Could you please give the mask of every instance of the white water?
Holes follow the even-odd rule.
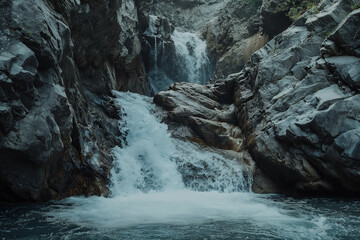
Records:
[[[211,64],[207,52],[207,47],[206,42],[200,39],[197,34],[188,32],[179,32],[175,30],[171,37],[174,43],[175,50],[174,54],[166,52],[165,44],[158,32],[155,24],[157,17],[155,16],[150,16],[149,28],[143,33],[148,36],[152,36],[154,39],[154,46],[150,54],[153,62],[152,67],[148,72],[148,76],[151,87],[155,93],[168,88],[173,82],[187,82],[205,84],[210,79],[212,70]],[[171,58],[169,61],[169,55]]]
[[[156,24],[157,18],[157,16],[153,15],[149,15],[149,25],[148,29],[144,32],[144,35],[152,36],[156,36],[159,37],[157,30]]]
[[[126,93],[116,92],[118,97],[117,102],[124,110],[123,120],[120,127],[123,132],[127,132],[126,143],[126,148],[114,148],[114,154],[116,158],[115,169],[111,172],[113,177],[112,196],[117,196],[129,193],[147,192],[153,190],[158,191],[179,190],[190,189],[196,191],[212,191],[212,190],[224,192],[248,192],[251,187],[251,178],[246,167],[240,165],[236,159],[226,159],[220,154],[210,150],[203,150],[194,144],[177,139],[171,137],[167,129],[167,125],[160,123],[158,118],[155,116],[156,108],[151,102],[150,98],[131,93]]]
[[[172,36],[175,46],[176,52],[184,62],[185,68],[188,73],[188,82],[204,84],[208,81],[209,75],[210,61],[207,54],[207,47],[206,42],[200,39],[196,34],[188,32],[179,32],[175,30]]]
[[[326,218],[318,215],[312,216],[303,216],[297,213],[293,216],[289,210],[283,210],[282,205],[271,200],[251,193],[251,179],[245,166],[241,166],[233,159],[227,159],[218,153],[209,149],[202,149],[195,145],[171,138],[166,126],[156,118],[156,109],[149,98],[131,93],[122,93],[116,92],[118,104],[124,109],[123,120],[119,124],[123,132],[127,132],[126,145],[123,149],[115,148],[116,163],[112,173],[111,197],[107,198],[101,197],[76,197],[67,199],[55,208],[51,208],[47,215],[51,216],[50,221],[62,224],[66,222],[107,232],[111,229],[113,236],[120,236],[120,229],[151,224],[150,226],[165,224],[187,225],[216,222],[234,222],[239,224],[239,228],[246,234],[246,229],[241,229],[243,224],[259,231],[263,236],[269,231],[276,237],[296,239],[306,239],[311,238],[326,239],[329,227]]]

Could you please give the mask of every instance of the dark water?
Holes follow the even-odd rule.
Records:
[[[184,218],[181,222],[174,222],[171,218],[168,223],[142,223],[140,220],[138,224],[133,222],[129,225],[123,226],[96,224],[98,219],[91,219],[95,224],[87,224],[82,221],[77,222],[48,213],[64,208],[69,209],[76,215],[76,208],[74,202],[63,201],[40,205],[31,205],[15,207],[6,207],[0,208],[0,239],[360,239],[360,201],[356,200],[324,199],[297,199],[274,195],[253,195],[252,201],[263,204],[282,213],[281,217],[275,215],[273,220],[267,221],[240,215],[236,216],[228,215],[223,218],[204,219],[198,220]],[[114,207],[114,221],[116,218],[116,211]],[[240,202],[244,208],[250,207]],[[265,207],[258,211],[267,211]]]

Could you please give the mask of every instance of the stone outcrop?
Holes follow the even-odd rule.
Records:
[[[119,111],[112,99],[112,89],[129,90],[145,94],[149,92],[142,61],[141,46],[137,30],[138,23],[137,10],[134,1],[127,0],[95,1],[11,0],[13,1],[0,1],[0,14],[2,20],[0,26],[0,201],[41,201],[61,198],[72,195],[89,194],[106,195],[109,171],[112,160],[110,149],[116,145],[121,145],[120,140],[121,133],[118,128]]]
[[[246,142],[241,128],[237,126],[236,115],[237,111],[232,101],[233,92],[235,81],[233,77],[223,82],[207,85],[206,86],[188,83],[176,83],[171,86],[168,91],[164,91],[157,94],[154,98],[154,102],[162,107],[165,111],[163,114],[163,120],[168,124],[173,136],[181,139],[198,143],[204,146],[209,146],[216,149],[220,149],[223,154],[230,156],[229,159],[237,159],[238,162],[244,164],[247,168],[253,172],[253,191],[258,193],[275,192],[282,192],[279,188],[257,168],[252,158],[247,150]]]
[[[239,151],[249,151],[252,158],[263,172],[283,191],[290,193],[322,194],[337,193],[360,193],[359,151],[360,141],[359,133],[360,99],[358,86],[359,36],[359,10],[351,11],[351,1],[337,0],[325,0],[318,7],[318,11],[312,10],[306,13],[285,31],[277,36],[254,54],[241,72],[230,76],[224,81],[202,87],[195,85],[173,85],[168,92],[160,92],[153,100],[166,110],[166,121],[179,123],[189,128],[204,143],[221,148],[229,148]],[[233,147],[234,138],[238,139],[238,149]],[[184,101],[184,96],[193,99]],[[212,139],[222,139],[217,141],[213,144]]]

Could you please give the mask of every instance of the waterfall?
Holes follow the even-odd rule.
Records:
[[[184,80],[186,82],[190,82],[194,83],[205,84],[209,80],[211,72],[211,66],[209,58],[207,54],[207,47],[206,42],[200,39],[196,34],[187,32],[179,32],[175,30],[172,36],[174,43],[177,56],[182,63],[185,70],[187,74]]]
[[[201,234],[205,231],[210,234],[213,226],[217,228],[216,233],[222,234],[227,227],[233,231],[239,230],[242,234],[251,236],[255,239],[269,238],[274,239],[330,239],[326,232],[330,232],[327,218],[313,213],[302,215],[292,213],[294,206],[290,201],[289,207],[280,201],[274,201],[269,197],[261,197],[251,192],[251,173],[246,165],[239,164],[238,159],[224,156],[219,152],[171,137],[166,125],[157,119],[158,111],[151,98],[132,93],[114,92],[117,97],[116,102],[124,111],[118,126],[126,137],[123,148],[115,147],[113,151],[114,157],[114,167],[111,173],[110,197],[72,197],[50,206],[44,213],[53,226],[61,226],[61,233],[72,239],[82,238],[83,235],[103,239],[136,239],[143,238],[143,232],[150,232],[158,239],[187,239],[198,238],[191,235],[177,237],[175,229],[179,228],[179,232],[205,227],[203,230],[199,229]],[[66,232],[69,228],[74,230],[70,233]],[[160,237],[163,233],[167,237]]]
[[[243,166],[235,159],[228,159],[213,150],[201,148],[195,144],[172,138],[167,129],[167,125],[161,123],[155,115],[157,107],[152,103],[150,98],[131,93],[116,92],[117,97],[117,104],[123,108],[125,113],[122,117],[120,127],[123,132],[127,134],[125,148],[116,147],[114,150],[115,159],[115,166],[112,172],[112,196],[123,195],[128,193],[156,191],[178,190],[207,191],[230,192],[249,192],[251,188],[251,174],[247,168]]]
[[[267,206],[260,203],[252,203],[251,185],[252,181],[250,167],[240,164],[238,158],[229,158],[214,150],[172,137],[166,125],[160,122],[157,116],[159,110],[152,102],[151,98],[128,92],[114,92],[117,97],[116,102],[123,110],[122,119],[119,123],[119,127],[126,136],[123,148],[115,147],[113,153],[115,158],[110,187],[111,193],[109,198],[96,197],[86,198],[68,198],[65,204],[49,213],[59,219],[65,219],[86,225],[100,225],[106,227],[150,223],[188,223],[192,221],[206,221],[215,217],[220,219],[235,215],[251,216],[261,208],[265,213]],[[270,208],[271,214],[280,214]],[[243,208],[241,204],[242,201],[247,207]]]
[[[147,75],[152,89],[154,93],[167,89],[173,82],[188,82],[201,84],[205,84],[212,76],[212,66],[207,53],[207,46],[205,41],[201,40],[197,34],[188,32],[180,32],[176,30],[168,37],[160,17],[149,15],[149,28],[142,34],[147,38],[146,46],[149,50],[149,55],[147,71]]]

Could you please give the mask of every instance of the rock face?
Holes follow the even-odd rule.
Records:
[[[137,30],[137,9],[134,2],[129,0],[93,1],[14,0],[0,2],[0,12],[2,19],[0,26],[0,183],[0,201],[41,201],[81,194],[107,194],[108,175],[112,160],[110,149],[116,145],[121,145],[119,138],[120,134],[118,127],[118,110],[111,99],[111,89],[129,90],[145,94],[149,91],[145,76],[144,66],[142,62],[141,46]]]
[[[290,7],[286,2],[279,0],[249,1],[250,0],[230,0],[217,15],[216,17],[203,28],[202,33],[207,42],[211,56],[215,66],[215,78],[219,79],[227,77],[230,74],[240,71],[253,53],[262,47],[272,38],[286,29],[292,23],[289,17],[285,16]]]
[[[210,53],[215,66],[215,74],[216,78],[222,78],[227,76],[232,73],[240,71],[253,52],[254,52],[263,46],[267,42],[268,36],[261,29],[262,24],[259,13],[260,5],[247,0],[239,1],[231,0],[226,5],[219,13],[217,17],[207,24],[202,33],[207,42]]]
[[[360,193],[359,149],[360,143],[359,131],[360,127],[360,98],[358,86],[359,56],[359,18],[360,10],[351,11],[351,1],[337,0],[325,0],[318,7],[318,11],[312,10],[303,15],[288,29],[276,37],[254,54],[241,72],[230,76],[224,81],[202,87],[195,85],[175,85],[166,92],[160,92],[154,99],[155,103],[163,107],[167,112],[165,119],[170,122],[178,122],[187,127],[206,144],[213,145],[212,139],[216,139],[218,148],[229,148],[243,152],[249,151],[252,158],[263,172],[283,191],[290,193],[320,194],[325,193]],[[184,96],[193,100],[184,100]]]

